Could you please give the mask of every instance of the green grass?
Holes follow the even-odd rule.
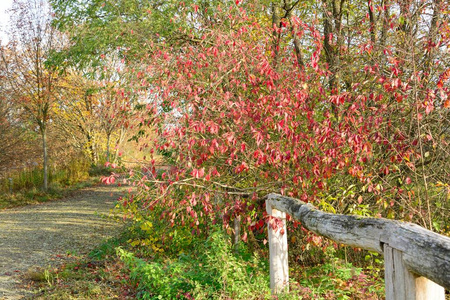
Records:
[[[191,251],[174,256],[170,255],[164,256],[164,249],[153,257],[139,258],[131,251],[120,248],[116,249],[120,258],[130,270],[130,278],[137,286],[137,296],[141,299],[264,299],[270,298],[269,279],[267,271],[268,267],[267,262],[254,255],[248,255],[245,246],[240,247],[240,251],[235,253],[231,244],[230,239],[219,227],[215,227],[208,238],[195,240]]]

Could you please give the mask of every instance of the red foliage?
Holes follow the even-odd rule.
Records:
[[[271,190],[314,203],[344,176],[367,187],[368,191],[376,195],[385,191],[372,181],[375,175],[386,176],[396,171],[393,165],[406,162],[418,155],[405,133],[394,129],[390,117],[393,112],[401,111],[409,106],[402,104],[411,91],[414,78],[402,78],[402,63],[388,48],[386,52],[386,68],[392,72],[387,78],[378,65],[366,64],[365,70],[359,70],[367,79],[341,92],[335,90],[329,91],[324,81],[331,73],[323,59],[323,37],[315,27],[293,18],[299,32],[308,37],[311,53],[306,66],[300,66],[290,43],[276,45],[277,53],[273,51],[273,27],[263,26],[241,9],[238,16],[229,15],[232,30],[220,24],[205,33],[199,43],[186,45],[179,51],[163,46],[149,57],[148,75],[154,79],[151,87],[157,101],[153,106],[164,111],[158,117],[160,138],[157,142],[158,150],[171,153],[174,164],[170,172],[166,172],[163,180],[157,181],[160,204],[167,208],[167,216],[173,221],[190,219],[193,226],[199,225],[199,219],[221,217],[225,224],[238,215],[245,216],[243,220],[254,228],[260,228],[262,204],[259,199]],[[428,114],[433,110],[433,100],[427,99],[418,108]],[[363,60],[372,49],[363,47],[361,53],[355,56],[355,60]],[[441,81],[449,77],[443,74]],[[381,84],[380,88],[373,82]]]

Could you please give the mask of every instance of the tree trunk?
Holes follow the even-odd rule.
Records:
[[[118,163],[119,151],[119,147],[122,143],[125,137],[125,131],[123,127],[121,127],[119,131],[119,136],[116,141],[115,147],[114,154],[113,162],[117,164]]]
[[[93,143],[94,143],[93,138],[92,138],[90,133],[87,134],[88,148],[89,154],[91,161],[92,164],[97,165],[97,163],[94,146]]]
[[[340,68],[340,50],[343,42],[342,31],[342,13],[345,0],[334,0],[328,1],[326,0],[322,2],[324,6],[323,17],[324,38],[323,43],[326,59],[330,73],[329,80],[328,79],[330,94],[339,94]]]
[[[109,162],[110,162],[110,143],[111,135],[109,134],[107,135],[106,156],[106,161]]]
[[[44,128],[41,128],[42,143],[43,149],[43,187],[44,191],[47,191],[48,189],[48,160],[47,141],[47,134],[45,126]]]
[[[368,0],[367,2],[368,8],[368,12],[370,24],[370,29],[369,27],[370,32],[370,36],[372,44],[375,45],[376,43],[376,22],[374,14],[374,7],[372,4],[371,0]]]

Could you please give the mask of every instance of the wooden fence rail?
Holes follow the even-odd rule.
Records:
[[[450,290],[450,238],[430,231],[415,224],[379,218],[366,218],[355,216],[341,215],[322,212],[311,205],[296,199],[275,194],[268,194],[266,202],[266,209],[268,214],[283,220],[284,228],[286,212],[296,220],[301,222],[304,227],[317,234],[331,239],[340,243],[384,254],[385,264],[385,283],[387,300],[445,300],[445,288]],[[281,234],[281,230],[275,230],[269,226],[269,238],[271,285],[274,294],[288,288],[289,283],[288,268],[287,234]],[[285,227],[283,232],[287,233]]]

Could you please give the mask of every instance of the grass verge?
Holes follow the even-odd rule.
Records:
[[[102,244],[86,256],[79,257],[74,261],[52,270],[43,270],[26,278],[38,292],[31,299],[215,299],[380,299],[384,298],[383,280],[373,276],[359,268],[332,257],[326,263],[306,268],[291,267],[291,292],[274,297],[270,294],[269,279],[268,257],[251,253],[246,244],[241,244],[237,249],[232,247],[229,236],[219,227],[213,227],[205,237],[193,236],[187,228],[162,229],[156,220],[135,222],[119,237],[110,240]],[[171,238],[162,240],[162,231]]]
[[[80,189],[98,184],[100,182],[98,177],[92,177],[86,180],[76,183],[72,185],[50,184],[49,188],[47,192],[37,188],[33,188],[25,190],[18,191],[11,194],[8,193],[0,194],[0,209],[5,209],[9,208],[20,207],[28,205],[41,203],[62,198],[70,195]]]

